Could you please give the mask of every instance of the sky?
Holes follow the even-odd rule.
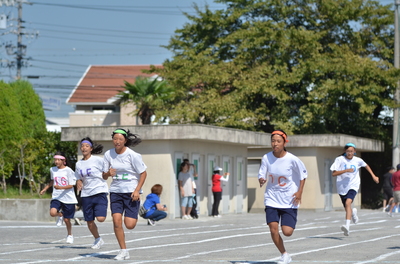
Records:
[[[174,0],[148,0],[144,1],[132,0],[33,0],[22,5],[22,17],[24,24],[22,44],[27,46],[24,62],[26,66],[22,68],[21,73],[22,79],[32,76],[40,77],[36,79],[28,78],[33,85],[36,92],[43,98],[49,97],[61,101],[61,106],[59,110],[45,111],[46,117],[68,117],[68,113],[74,111],[73,107],[65,103],[67,99],[89,65],[136,65],[161,64],[172,55],[168,50],[159,46],[167,45],[171,36],[188,21],[183,12],[194,13],[193,3],[197,3],[200,8],[207,4],[213,10],[223,7],[210,1]],[[17,8],[3,4],[0,8],[0,14],[7,15],[7,29],[0,29],[0,54],[2,61],[0,72],[1,78],[7,82],[15,80],[17,71],[15,67],[8,67],[9,62],[15,61],[15,54],[8,55],[5,47],[9,44],[17,46],[17,24],[18,12]],[[6,0],[0,0],[1,4]]]
[[[148,0],[144,1],[134,0],[31,0],[20,0],[27,3],[22,4],[23,35],[22,44],[27,46],[26,53],[24,57],[24,66],[21,71],[22,80],[32,75],[39,78],[29,78],[36,92],[45,99],[51,98],[62,103],[60,108],[45,112],[46,118],[67,118],[69,113],[75,110],[65,102],[89,65],[138,65],[161,64],[167,59],[171,58],[172,54],[160,45],[167,45],[170,37],[188,21],[183,12],[194,14],[193,2],[203,9],[207,3],[212,11],[226,7],[211,0]],[[16,72],[16,67],[9,67],[11,62],[15,62],[15,54],[9,56],[6,50],[6,45],[17,46],[17,25],[18,11],[16,7],[3,4],[0,8],[0,15],[7,15],[7,27],[0,30],[0,54],[2,58],[0,70],[0,77],[7,82],[15,80]],[[383,4],[393,4],[395,0],[379,0]],[[11,0],[0,0],[1,4]]]

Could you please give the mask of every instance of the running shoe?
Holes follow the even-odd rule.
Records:
[[[359,220],[358,216],[357,215],[357,210],[358,209],[354,208],[352,210],[352,220],[354,224],[357,224]]]
[[[104,242],[101,237],[97,239],[96,239],[94,243],[91,247],[93,249],[100,249],[101,247],[104,243]]]
[[[120,250],[118,254],[114,259],[117,260],[125,260],[130,259],[130,256],[128,251],[126,250]]]
[[[72,235],[68,235],[66,239],[66,243],[71,244],[73,244],[74,240],[73,236]]]
[[[283,255],[282,253],[280,260],[276,263],[281,264],[286,264],[291,262],[292,260],[289,254],[288,253],[284,253]]]
[[[344,226],[341,226],[341,230],[343,231],[345,236],[349,236],[349,229],[346,225],[342,225]]]
[[[63,220],[63,216],[59,216],[56,223],[57,226],[62,226]]]
[[[155,226],[155,221],[151,219],[147,219],[148,221],[148,225]]]

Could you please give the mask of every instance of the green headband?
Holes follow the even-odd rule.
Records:
[[[115,134],[119,133],[117,134],[123,134],[127,136],[128,136],[127,132],[123,131],[125,130],[118,129],[112,132]]]

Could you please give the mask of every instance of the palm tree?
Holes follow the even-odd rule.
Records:
[[[119,93],[121,97],[121,102],[126,104],[132,102],[136,105],[136,110],[132,113],[137,115],[141,120],[143,124],[151,124],[151,118],[155,113],[156,109],[161,109],[165,103],[171,99],[175,91],[165,80],[161,81],[154,78],[155,79],[139,76],[138,76],[133,84],[124,80],[125,86],[123,86],[126,90]]]

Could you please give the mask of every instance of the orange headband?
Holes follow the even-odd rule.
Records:
[[[279,135],[283,137],[285,141],[285,142],[289,142],[289,140],[287,140],[287,138],[286,134],[281,131],[275,131],[271,133],[271,136],[275,135]]]

